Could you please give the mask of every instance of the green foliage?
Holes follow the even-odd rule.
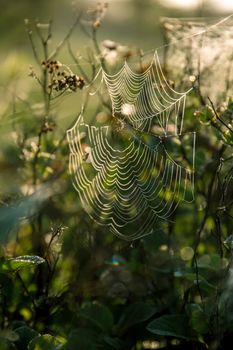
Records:
[[[186,313],[188,314],[189,318],[190,327],[195,331],[198,335],[207,333],[209,329],[208,321],[207,316],[204,311],[202,307],[198,304],[187,304],[186,307]]]
[[[8,340],[4,338],[0,338],[0,350],[15,350],[17,349],[13,343],[12,343]]]
[[[0,273],[5,272],[12,272],[21,270],[21,269],[34,267],[40,264],[44,263],[45,260],[43,258],[36,256],[31,256],[25,255],[27,256],[20,256],[13,258],[3,258],[3,256],[0,260]]]
[[[60,338],[59,339],[48,334],[44,334],[46,335],[38,336],[32,339],[28,345],[28,350],[58,350],[62,348],[62,344],[64,343],[64,340]]]
[[[18,338],[16,341],[16,345],[18,350],[24,350],[28,345],[32,339],[37,337],[40,335],[35,330],[27,326],[22,326],[15,329],[15,333],[18,334]]]
[[[83,349],[87,349],[94,350],[98,348],[96,347],[97,341],[98,333],[84,328],[78,328],[80,329],[73,330],[69,336],[66,345],[64,346],[64,350],[68,350]]]
[[[1,133],[2,147],[0,154],[1,185],[0,202],[0,239],[1,245],[0,272],[0,350],[137,350],[154,348],[205,349],[216,350],[225,346],[226,340],[233,335],[232,266],[233,170],[232,166],[233,138],[233,103],[231,98],[216,104],[207,98],[205,102],[199,92],[189,94],[186,114],[187,130],[198,130],[196,157],[195,201],[191,203],[184,203],[174,211],[170,221],[158,223],[153,234],[133,242],[126,242],[113,237],[107,228],[98,226],[82,211],[78,196],[73,189],[67,168],[68,154],[65,132],[74,122],[79,112],[81,93],[86,97],[86,117],[92,119],[99,111],[107,118],[111,117],[111,103],[99,90],[94,104],[88,103],[88,95],[81,91],[84,86],[91,87],[101,57],[103,66],[108,64],[96,37],[106,9],[104,5],[90,13],[90,21],[82,21],[77,17],[64,39],[57,45],[50,23],[43,24],[26,21],[26,29],[34,54],[35,66],[30,69],[30,78],[24,78],[21,88],[24,94],[17,90],[4,103],[4,115]],[[81,48],[72,42],[71,35],[77,28],[78,23],[91,39],[89,49],[80,55],[74,53]],[[134,49],[124,47],[113,53],[118,55],[116,65],[135,54]],[[186,138],[182,142],[169,146],[181,157],[190,162],[186,152]],[[121,45],[112,42],[111,50]],[[61,62],[75,62],[69,67]]]
[[[155,313],[157,311],[155,305],[151,304],[152,305],[142,302],[137,302],[137,303],[129,305],[125,310],[116,326],[119,333],[123,334],[129,329],[137,324],[144,322],[151,318]]]
[[[100,332],[108,333],[112,328],[113,324],[113,317],[111,312],[106,306],[98,304],[87,304],[80,310],[78,314],[78,318],[83,319],[85,319],[91,322],[94,327],[95,328]]]
[[[189,328],[187,327],[188,319],[185,315],[181,315],[177,314],[178,315],[164,315],[152,321],[147,327],[148,331],[149,331],[154,334],[165,336],[169,336],[177,338],[190,339]]]

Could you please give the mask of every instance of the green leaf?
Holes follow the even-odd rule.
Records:
[[[31,340],[28,346],[28,350],[59,350],[62,346],[63,343],[64,345],[65,340],[61,340],[59,337],[59,339],[48,334],[46,334],[44,335],[35,337],[35,338]]]
[[[158,318],[154,320],[147,326],[147,330],[152,333],[155,334],[164,336],[168,336],[185,339],[190,339],[189,331],[187,326],[188,324],[188,320],[186,316],[184,315],[178,314],[174,314],[176,315],[165,315]]]
[[[92,331],[84,328],[78,328],[80,329],[73,330],[70,334],[67,342],[62,349],[65,350],[82,350],[86,349],[91,350],[96,350],[97,348],[96,344],[98,335],[98,333]]]
[[[199,334],[204,334],[208,332],[208,324],[206,316],[201,306],[197,304],[189,304],[187,305],[186,306],[186,312],[189,317],[190,321],[190,324],[193,330],[194,330]]]
[[[153,305],[147,304],[149,303],[138,302],[127,307],[123,314],[122,315],[117,325],[117,330],[122,334],[126,331],[131,327],[139,323],[143,322],[147,320],[154,315],[157,310],[157,308]]]
[[[221,257],[217,254],[214,254],[214,253],[209,256],[210,258],[211,259],[207,260],[209,262],[207,263],[203,262],[203,260],[199,259],[197,263],[198,263],[198,268],[201,268],[209,270],[215,272],[217,270],[222,268],[222,261]]]
[[[95,303],[93,304],[89,304],[79,311],[78,318],[83,318],[88,320],[92,322],[91,323],[102,331],[107,332],[111,331],[113,324],[113,317],[111,312],[106,306],[99,304]]]
[[[44,262],[44,259],[38,256],[31,256],[25,255],[27,256],[19,256],[15,258],[11,258],[5,259],[7,258],[1,258],[0,261],[0,272],[12,272],[20,270],[24,268],[29,268],[34,267]]]
[[[174,277],[177,278],[184,279],[190,281],[195,282],[196,278],[196,274],[185,269],[181,269],[183,270],[178,270],[174,272]]]
[[[18,334],[14,331],[10,329],[4,328],[6,329],[0,329],[0,337],[8,340],[14,342],[19,339],[19,338]]]
[[[214,292],[216,292],[216,287],[203,278],[201,278],[199,282],[200,289],[208,294],[213,295]]]
[[[194,273],[190,272],[190,269],[185,269],[181,270],[178,270],[174,272],[174,277],[177,278],[183,279],[191,282],[195,285],[197,285],[197,277],[196,273]],[[199,281],[199,287],[200,287],[202,291],[206,292],[208,294],[212,294],[216,289],[216,287],[212,284],[207,281],[203,276],[199,274],[199,278],[198,283]]]
[[[104,337],[104,342],[108,345],[112,347],[114,349],[121,349],[123,348],[123,344],[121,340],[119,338],[115,338],[107,337],[108,336]]]
[[[1,337],[0,338],[0,350],[17,350],[14,344],[8,340]]]
[[[33,329],[29,327],[25,326],[22,326],[17,328],[16,327],[15,332],[18,334],[19,338],[16,342],[16,343],[18,350],[25,350],[30,341],[36,337],[40,336],[38,335],[40,334]]]

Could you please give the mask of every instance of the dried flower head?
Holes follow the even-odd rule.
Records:
[[[83,78],[75,74],[68,68],[64,70],[64,66],[60,61],[56,60],[49,60],[47,61],[43,61],[41,64],[43,69],[47,70],[49,74],[50,80],[48,87],[50,91],[55,90],[53,91],[61,92],[67,90],[76,91],[77,89],[81,89],[84,87],[85,83]]]
[[[91,20],[90,23],[92,26],[92,27],[96,29],[100,27],[101,25],[101,23],[106,14],[108,7],[108,3],[106,2],[104,3],[98,2],[96,6],[94,7],[90,7],[88,11],[86,12],[91,16]]]

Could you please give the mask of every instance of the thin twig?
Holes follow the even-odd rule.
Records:
[[[202,220],[201,224],[197,233],[196,240],[194,246],[194,255],[191,264],[195,269],[197,285],[198,291],[201,299],[203,302],[203,298],[200,286],[199,272],[197,258],[197,250],[201,239],[201,235],[206,224],[209,214],[211,202],[211,196],[216,176],[217,171],[219,167],[219,161],[217,165],[216,164],[216,168],[213,172],[213,175],[211,179],[206,197],[206,206],[204,216]],[[218,157],[217,159],[221,158],[223,153],[225,149],[225,145],[223,145],[219,151],[218,153]]]
[[[31,46],[34,56],[35,59],[39,66],[41,63],[36,47],[34,43],[32,35],[32,31],[27,28],[28,29],[27,31],[29,39]]]
[[[233,133],[233,129],[231,129],[231,128],[227,123],[226,125],[225,121],[220,118],[216,110],[212,101],[209,96],[207,97],[210,103],[215,115],[217,120],[218,120],[232,133]]]
[[[206,197],[206,203],[205,213],[201,224],[199,229],[197,233],[196,240],[194,246],[194,253],[195,251],[194,257],[197,252],[197,249],[200,242],[201,234],[205,226],[209,213],[211,202],[211,196],[215,180],[218,168],[219,168],[219,160],[216,166],[214,171],[213,169],[213,175],[211,179]],[[223,153],[225,149],[225,145],[223,145],[220,150],[219,150],[217,159],[221,158]]]
[[[67,34],[63,39],[58,45],[54,51],[49,55],[48,59],[52,59],[53,57],[57,56],[59,52],[68,39],[69,39],[78,23],[80,22],[80,19],[82,15],[82,13],[80,13],[79,16],[76,17],[76,19],[73,24],[70,28]]]

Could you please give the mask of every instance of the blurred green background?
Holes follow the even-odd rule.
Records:
[[[13,1],[1,0],[0,25],[1,34],[0,39],[0,58],[1,62],[0,71],[1,80],[0,87],[0,111],[1,117],[0,124],[2,132],[0,143],[4,149],[8,142],[12,142],[12,120],[3,116],[12,115],[12,95],[17,96],[25,100],[36,82],[28,76],[30,65],[35,66],[32,50],[24,24],[24,19],[37,20],[42,23],[47,23],[51,18],[53,22],[53,29],[52,48],[57,46],[69,29],[74,19],[73,6],[72,2],[67,0],[34,1],[30,0]],[[199,0],[110,0],[108,12],[98,32],[98,41],[109,39],[125,45],[134,46],[148,52],[164,44],[164,37],[159,20],[161,16],[176,17],[203,17],[208,16],[217,18],[229,14],[233,6],[231,1]],[[69,126],[74,116],[81,110],[82,99],[71,95],[58,107],[56,119],[61,133]],[[72,35],[71,41],[74,52],[85,52],[86,48],[92,47],[91,41],[78,27]],[[98,1],[81,0],[74,3],[75,7],[82,11],[85,17],[88,8]],[[59,58],[68,65],[73,63],[65,47],[61,52]],[[8,176],[3,180],[4,174],[0,174],[3,188],[8,181]],[[14,119],[19,121],[22,115],[14,115]],[[158,51],[163,55],[163,47]]]
[[[233,328],[232,283],[232,229],[233,207],[232,154],[233,136],[231,131],[233,106],[232,99],[223,100],[213,109],[206,97],[204,101],[197,88],[188,97],[186,112],[186,131],[198,131],[198,140],[196,153],[195,200],[190,204],[182,204],[171,219],[157,227],[154,234],[132,243],[118,239],[105,227],[100,227],[90,219],[81,207],[78,195],[72,185],[68,170],[69,151],[65,136],[66,131],[76,119],[85,97],[83,91],[77,90],[52,102],[48,113],[46,109],[46,97],[37,81],[28,75],[31,67],[43,79],[43,70],[40,63],[36,64],[23,20],[28,19],[36,35],[34,20],[45,23],[53,19],[51,49],[55,48],[67,33],[74,20],[73,4],[65,0],[10,0],[0,0],[0,131],[0,237],[1,241],[0,278],[0,350],[48,350],[53,349],[76,350],[100,350],[183,349],[205,349],[218,350],[219,343],[226,350],[226,339],[232,340]],[[146,52],[160,47],[159,52],[163,58],[164,35],[160,25],[160,16],[177,17],[209,17],[218,19],[230,14],[233,9],[233,1],[221,0],[110,0],[108,11],[98,30],[97,42],[108,39],[127,46],[140,48]],[[87,54],[89,48],[93,49],[93,42],[77,26],[70,41],[74,53]],[[70,67],[75,74],[81,73],[65,46],[56,58]],[[83,12],[83,19],[88,18],[87,11],[90,6],[95,6],[97,1],[82,0],[75,3],[76,8]],[[8,259],[22,255],[38,255],[45,260],[25,258],[20,261]],[[91,75],[90,62],[81,59],[80,63],[87,75]],[[38,333],[48,333],[49,337],[41,339]],[[37,340],[28,347],[29,341],[37,336]],[[217,90],[217,82],[209,88]],[[35,42],[38,48],[41,41],[36,38]]]

